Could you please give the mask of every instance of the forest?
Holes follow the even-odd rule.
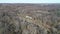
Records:
[[[16,4],[12,3],[14,4],[9,3],[11,4],[7,3],[0,3],[0,34],[60,34],[60,4],[55,4],[57,3],[53,4],[47,4],[49,3],[43,4],[44,3],[38,4],[33,4],[25,3],[27,4],[23,3],[14,3]]]

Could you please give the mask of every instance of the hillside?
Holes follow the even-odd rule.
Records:
[[[7,4],[3,3],[3,5],[1,2],[0,7],[0,34],[60,34],[60,4],[27,4],[29,3],[25,4],[24,3],[20,4],[19,3],[17,4],[13,4],[5,3]]]

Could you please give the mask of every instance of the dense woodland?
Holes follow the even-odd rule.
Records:
[[[25,4],[24,3],[18,4],[20,3],[14,4],[4,3],[0,3],[0,34],[60,34],[60,4],[46,4],[48,3],[42,4],[44,3],[38,4],[27,4],[29,3]]]

